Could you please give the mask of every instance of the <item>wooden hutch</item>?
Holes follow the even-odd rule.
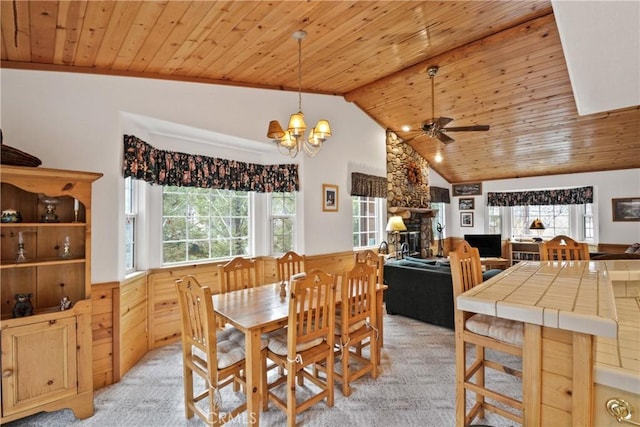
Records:
[[[1,424],[40,412],[71,408],[78,419],[93,416],[92,340],[91,275],[91,184],[103,174],[5,165],[0,170],[1,191],[0,205],[3,212],[15,211],[20,214],[13,217],[3,214],[0,230],[0,268],[2,289],[0,311],[2,389]],[[24,312],[15,317],[13,311],[16,301],[15,294],[31,294],[32,314],[20,317]],[[67,297],[71,304],[63,310],[63,297]]]

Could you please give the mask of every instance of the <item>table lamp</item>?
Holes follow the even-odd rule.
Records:
[[[405,225],[401,216],[393,216],[389,218],[388,223],[386,227],[386,231],[390,233],[394,236],[394,248],[396,256],[396,260],[401,258],[401,252],[398,243],[398,235],[400,231],[406,231],[407,229]]]
[[[537,217],[531,224],[529,228],[531,230],[537,230],[538,234],[538,236],[533,238],[535,242],[542,242],[543,238],[542,240],[541,234],[545,227],[541,220]]]

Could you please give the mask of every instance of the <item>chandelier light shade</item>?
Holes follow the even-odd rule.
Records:
[[[319,120],[315,127],[310,129],[308,138],[304,138],[307,128],[302,110],[301,94],[302,84],[302,40],[306,39],[307,32],[300,30],[293,33],[292,37],[298,42],[298,112],[291,115],[289,121],[287,130],[283,129],[279,122],[275,120],[270,121],[268,128],[267,137],[275,142],[282,153],[294,158],[302,150],[306,153],[308,157],[314,157],[320,150],[326,139],[332,135],[330,125],[328,121],[324,119]]]

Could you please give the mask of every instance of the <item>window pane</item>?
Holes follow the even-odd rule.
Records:
[[[376,239],[379,233],[378,225],[380,220],[378,205],[375,198],[357,196],[353,196],[352,201],[352,220],[353,244],[354,248],[376,246]]]
[[[163,192],[163,261],[167,263],[212,259],[240,255],[246,255],[249,244],[248,228],[249,220],[249,194],[245,192],[237,192],[214,189],[207,189],[183,187],[164,187]]]
[[[277,255],[294,250],[295,202],[296,193],[271,193],[271,235],[272,245],[271,250],[273,255]]]

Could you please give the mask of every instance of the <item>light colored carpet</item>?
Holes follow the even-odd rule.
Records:
[[[322,401],[297,417],[299,426],[395,426],[446,427],[455,425],[454,410],[455,403],[454,338],[452,331],[397,315],[384,318],[385,338],[379,376],[375,381],[366,376],[354,383],[352,396],[344,398],[337,383],[334,407],[330,408]],[[182,367],[180,344],[174,344],[150,352],[116,384],[98,390],[95,395],[95,415],[85,420],[76,420],[71,410],[37,414],[5,425],[13,427],[24,426],[44,427],[73,426],[119,427],[124,426],[197,426],[202,424],[196,416],[189,421],[184,418]],[[270,404],[269,410],[261,414],[261,425],[277,426],[286,425],[286,415]],[[512,380],[489,376],[489,380],[502,382],[500,386],[513,396],[521,397],[520,385]],[[514,423],[490,413],[485,420],[475,422],[499,426],[510,426]],[[228,388],[222,394],[223,407],[243,397]],[[226,425],[243,425],[246,419],[239,417],[237,421]]]

